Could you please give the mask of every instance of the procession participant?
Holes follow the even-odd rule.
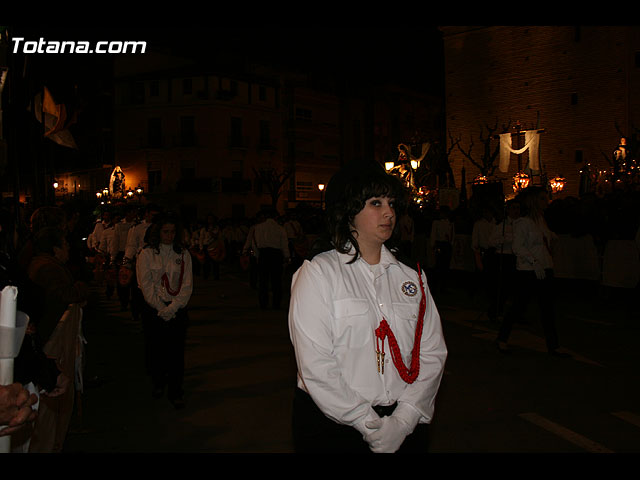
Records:
[[[260,308],[267,309],[269,302],[269,291],[271,291],[272,308],[276,309],[280,308],[283,292],[283,281],[284,263],[289,261],[290,257],[287,235],[284,227],[275,220],[277,212],[274,208],[264,211],[265,220],[254,227],[254,239],[258,254],[258,293]]]
[[[84,282],[76,281],[66,264],[70,252],[64,229],[53,227],[47,227],[40,230],[34,237],[34,256],[28,267],[28,274],[31,284],[39,289],[40,295],[38,309],[31,310],[34,330],[48,357],[55,359],[58,368],[63,375],[58,386],[63,387],[64,377],[69,381],[76,378],[79,355],[81,348],[81,308],[87,301],[89,294],[88,286]],[[29,447],[31,453],[47,452],[61,452],[73,412],[75,390],[71,384],[59,395],[44,395],[40,397],[38,418],[35,424]]]
[[[129,230],[136,225],[136,210],[133,205],[125,206],[125,213],[123,218],[114,227],[113,240],[110,246],[110,255],[111,261],[118,274],[118,278],[116,282],[116,290],[123,312],[128,307],[131,295],[131,275],[126,275],[123,273],[128,273],[127,270],[121,271],[123,266]]]
[[[111,216],[109,223],[105,225],[97,245],[97,249],[104,259],[104,278],[106,286],[105,294],[108,300],[113,296],[117,282],[117,270],[114,264],[114,257],[112,256],[116,239],[115,234],[115,226],[119,223],[121,218],[118,212],[114,211]]]
[[[405,197],[401,184],[375,163],[355,163],[345,167],[330,180],[326,195],[328,224],[334,248],[305,261],[293,277],[289,315],[289,327],[298,369],[293,411],[293,429],[295,449],[301,452],[396,452],[427,451],[426,426],[433,419],[435,399],[443,373],[447,353],[438,312],[428,288],[425,274],[419,267],[417,271],[399,262],[385,245],[394,233],[397,215],[402,209]]]
[[[99,220],[97,220],[92,231],[87,238],[87,245],[89,249],[93,251],[97,250],[103,230],[104,230],[105,226],[111,223],[111,212],[105,209],[102,212]]]
[[[147,244],[139,254],[136,265],[138,284],[145,301],[141,316],[148,332],[145,336],[148,362],[153,386],[153,396],[157,398],[162,397],[166,385],[168,400],[177,408],[184,408],[183,389],[184,363],[184,353],[188,320],[187,305],[192,293],[192,269],[191,256],[187,248],[183,247],[181,229],[178,219],[170,215],[163,215],[155,221],[148,231]]]
[[[495,226],[489,240],[489,246],[495,248],[497,256],[496,267],[491,278],[490,289],[491,293],[489,306],[488,315],[491,320],[496,320],[502,315],[507,299],[513,297],[515,281],[516,259],[512,248],[513,236],[513,224],[520,216],[520,203],[514,199],[509,201],[505,205],[505,210],[506,214],[503,220]]]
[[[220,280],[220,264],[224,259],[226,255],[226,249],[219,221],[214,214],[207,215],[206,225],[200,230],[199,237],[199,247],[200,251],[205,253],[205,261],[203,265],[203,278],[207,280],[212,271],[215,280]]]
[[[255,227],[264,221],[264,213],[260,210],[256,215],[256,216],[248,231],[243,248],[243,255],[248,255],[249,265],[248,267],[249,271],[249,284],[252,289],[257,289],[258,285],[258,258],[259,252],[255,240]]]
[[[154,204],[149,204],[145,207],[142,220],[128,230],[123,262],[123,266],[129,269],[132,277],[130,281],[132,285],[130,302],[132,315],[135,321],[140,318],[140,313],[144,300],[138,286],[135,276],[136,268],[135,266],[137,257],[145,244],[144,240],[147,230],[156,216],[161,212],[161,208]]]
[[[507,343],[514,323],[521,319],[532,296],[537,299],[548,352],[549,354],[561,357],[568,357],[568,353],[559,351],[559,344],[555,322],[553,259],[551,253],[551,242],[556,236],[548,227],[544,217],[544,211],[548,205],[548,194],[543,188],[535,186],[528,188],[520,194],[523,216],[514,221],[512,249],[516,257],[516,288],[515,300],[505,315],[497,337],[497,346],[501,353],[508,353]]]
[[[455,225],[451,220],[451,213],[449,207],[445,206],[441,206],[438,210],[438,216],[432,223],[431,232],[429,238],[429,244],[435,259],[434,278],[432,282],[432,293],[437,296],[446,290],[453,250],[453,246],[455,238]]]

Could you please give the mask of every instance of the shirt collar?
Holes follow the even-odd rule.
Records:
[[[380,265],[386,269],[393,264],[398,264],[398,261],[395,257],[385,245],[383,245],[381,251]],[[338,255],[342,263],[346,264],[352,260],[355,253],[355,247],[348,243],[349,249],[347,253],[342,253],[338,252]],[[357,261],[365,262],[364,261],[361,256]]]

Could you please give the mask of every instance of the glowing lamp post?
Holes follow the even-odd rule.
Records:
[[[141,197],[144,192],[143,188],[139,185],[138,185],[135,190],[135,193],[138,197],[138,202],[140,202],[141,198]]]
[[[323,208],[323,192],[325,188],[325,184],[320,183],[319,185],[318,183],[318,188],[320,192],[320,201],[321,211]]]

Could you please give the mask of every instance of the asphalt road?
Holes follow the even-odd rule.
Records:
[[[511,337],[512,354],[499,354],[494,344],[497,327],[483,315],[484,297],[467,276],[456,275],[449,291],[438,299],[449,355],[430,432],[431,453],[640,453],[640,350],[638,346],[640,323],[637,292],[606,290],[567,281],[558,281],[558,328],[561,344],[573,355],[569,360],[547,355],[534,304],[528,311],[526,323],[518,324]],[[191,304],[186,356],[186,409],[176,411],[166,399],[152,399],[150,385],[143,368],[141,326],[126,312],[121,312],[117,300],[107,300],[101,287],[95,286],[90,304],[86,307],[83,324],[86,340],[86,389],[80,397],[64,451],[68,453],[292,453],[290,425],[291,404],[295,380],[295,366],[287,328],[286,309],[261,311],[258,307],[256,292],[249,287],[246,272],[223,267],[221,281],[197,279]]]

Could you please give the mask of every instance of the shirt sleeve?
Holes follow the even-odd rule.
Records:
[[[369,432],[365,425],[367,421],[379,418],[367,401],[347,384],[341,374],[341,370],[333,354],[330,299],[329,287],[332,280],[311,262],[305,261],[303,265],[295,274],[292,282],[289,321],[290,334],[295,352],[299,378],[307,392],[323,413],[336,422],[354,427],[363,435]]]

